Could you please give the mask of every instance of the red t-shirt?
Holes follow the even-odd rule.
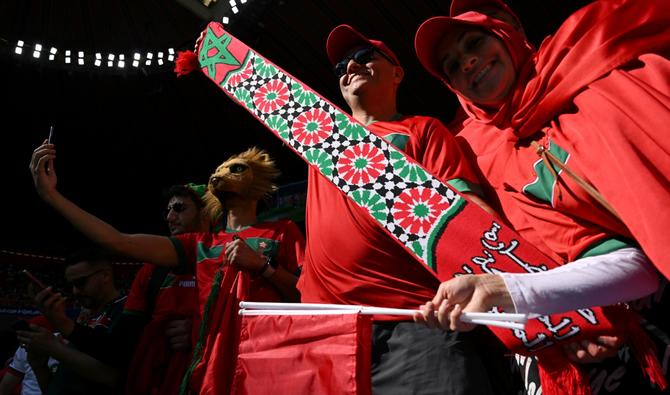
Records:
[[[303,269],[298,285],[303,302],[320,303],[354,304],[400,308],[415,308],[433,297],[439,282],[433,273],[383,230],[368,212],[358,206],[336,187],[310,166],[309,171],[306,215],[307,245]],[[421,164],[433,175],[443,180],[447,180],[461,191],[471,190],[475,177],[450,133],[438,120],[428,117],[408,116],[397,121],[373,123],[367,127],[378,136],[384,138]]]
[[[182,264],[195,265],[199,297],[199,306],[201,315],[212,288],[214,276],[225,260],[225,244],[233,241],[233,235],[241,238],[255,250],[267,256],[272,256],[288,272],[297,274],[299,266],[302,264],[304,251],[304,238],[297,226],[291,221],[283,220],[261,223],[234,233],[224,231],[217,233],[188,233],[171,237],[179,256]],[[258,301],[281,301],[281,296],[274,286],[265,278],[253,276],[250,280],[249,287],[250,291],[249,300]],[[223,266],[224,272],[227,266]]]
[[[561,181],[555,178],[532,146],[520,145],[510,129],[503,130],[473,122],[457,138],[464,138],[472,148],[478,165],[499,202],[502,213],[521,236],[558,262],[571,262],[600,243],[606,243],[600,253],[621,248],[625,243],[613,241],[614,236],[632,237],[624,226],[609,215],[601,205],[594,200],[571,178],[555,167]],[[539,134],[536,141],[549,149],[551,153],[578,175],[588,181],[589,179],[572,153],[568,151],[570,146],[558,129],[550,127],[545,130],[548,134]]]
[[[177,274],[170,270],[165,277],[155,297],[155,302],[151,319],[158,319],[166,316],[185,317],[190,317],[193,313],[197,304],[197,298],[196,277],[192,272],[187,274]],[[155,265],[146,263],[138,272],[131,286],[125,306],[126,311],[138,313],[147,313],[147,294],[150,281],[156,268]]]

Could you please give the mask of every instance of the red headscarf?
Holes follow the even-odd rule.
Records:
[[[424,66],[456,93],[464,109],[479,127],[488,125],[520,138],[530,137],[563,114],[574,112],[580,104],[576,99],[591,86],[600,84],[601,80],[628,66],[645,54],[657,54],[667,58],[670,52],[670,2],[654,0],[602,0],[588,5],[570,16],[554,35],[545,39],[537,52],[532,52],[526,39],[505,23],[476,12],[468,12],[452,18],[439,17],[426,21],[417,32],[415,44],[418,56]],[[670,279],[670,266],[666,257],[670,254],[664,228],[670,215],[670,145],[662,135],[663,125],[668,119],[668,82],[670,71],[663,69],[648,86],[639,90],[657,90],[646,97],[630,92],[637,87],[623,84],[602,103],[592,102],[589,108],[592,117],[599,117],[603,129],[596,131],[570,126],[571,146],[564,147],[576,155],[574,160],[587,170],[587,177],[593,185],[616,210],[632,235],[663,274]],[[477,105],[455,91],[436,64],[434,49],[437,42],[454,24],[467,25],[486,30],[501,39],[512,56],[517,73],[517,81],[507,100],[500,108],[492,110]],[[635,113],[645,100],[658,106],[651,115],[647,108],[644,116]],[[621,108],[627,118],[621,122],[612,118],[621,114],[603,114],[606,108],[610,111]],[[624,185],[621,180],[639,179],[639,185]],[[635,96],[633,101],[626,95]]]
[[[563,110],[581,89],[614,69],[627,63],[646,53],[668,53],[668,27],[670,23],[670,2],[653,0],[628,1],[620,0],[595,2],[570,16],[562,25],[553,37],[547,38],[536,53],[532,53],[532,47],[520,33],[507,23],[474,11],[467,12],[451,18],[445,17],[432,18],[424,23],[417,32],[415,44],[419,58],[425,67],[444,82],[458,97],[463,107],[472,119],[501,127],[512,126],[519,137],[526,137],[534,133]],[[502,40],[512,57],[517,74],[516,86],[505,104],[495,111],[480,107],[463,96],[450,85],[441,71],[437,70],[431,56],[436,42],[434,30],[442,30],[438,35],[443,36],[449,27],[446,23],[472,26],[488,30]]]

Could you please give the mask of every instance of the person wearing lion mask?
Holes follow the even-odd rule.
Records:
[[[110,250],[138,260],[171,267],[182,265],[195,266],[199,299],[194,329],[196,328],[192,363],[182,382],[182,391],[202,392],[204,386],[214,393],[229,393],[236,354],[237,303],[241,300],[262,301],[294,301],[299,298],[295,286],[304,251],[304,237],[294,223],[286,220],[272,222],[256,223],[256,207],[259,200],[276,189],[273,181],[280,175],[272,159],[264,151],[254,148],[231,157],[218,167],[209,180],[208,191],[204,197],[206,212],[225,211],[226,229],[216,233],[187,233],[170,237],[145,234],[125,234],[74,204],[57,190],[57,178],[53,162],[56,153],[55,146],[45,142],[32,153],[31,166],[34,182],[39,195],[88,238]],[[69,334],[62,328],[64,336]]]

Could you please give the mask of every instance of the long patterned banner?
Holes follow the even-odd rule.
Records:
[[[470,204],[453,189],[433,176],[401,151],[375,135],[330,102],[226,32],[219,23],[209,23],[198,50],[198,60],[202,71],[232,98],[246,109],[306,161],[368,212],[390,235],[434,271],[442,281],[460,274],[493,273],[504,271],[533,272],[543,271],[557,265],[512,231],[474,204]],[[576,340],[612,329],[612,325],[598,307],[557,315],[545,316],[529,321],[525,331],[490,328],[514,351],[526,354],[537,352],[559,342]],[[501,270],[501,266],[511,265],[517,270]]]

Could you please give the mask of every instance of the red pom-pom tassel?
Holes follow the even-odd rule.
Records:
[[[175,68],[174,70],[178,77],[188,74],[199,68],[198,56],[192,51],[179,51],[175,63]]]

